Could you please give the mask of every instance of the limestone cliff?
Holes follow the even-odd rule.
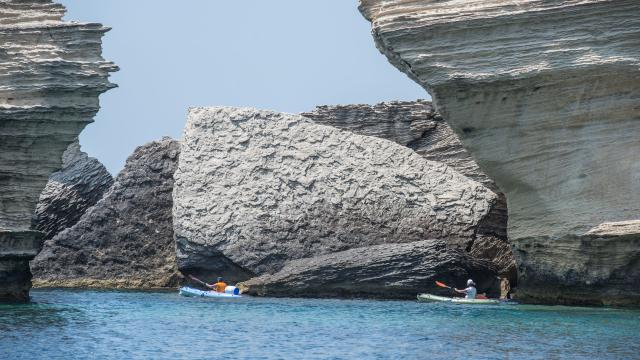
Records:
[[[35,286],[131,288],[152,288],[176,286],[179,278],[176,267],[172,223],[172,205],[173,175],[179,158],[179,143],[169,137],[140,147],[128,158],[124,168],[117,176],[113,185],[100,201],[86,212],[74,226],[61,232],[45,243],[42,251],[32,263]]]
[[[421,242],[426,239],[441,239],[452,245],[468,242],[496,199],[496,195],[483,185],[464,176],[445,164],[427,160],[405,147],[390,141],[316,124],[304,117],[250,109],[220,108],[193,108],[184,131],[179,165],[175,175],[173,216],[179,268],[184,272],[205,276],[222,273],[232,282],[260,275],[276,273],[293,260],[300,259],[317,265],[315,277],[332,267],[321,256],[358,248],[372,256],[378,251],[377,245]],[[395,262],[380,263],[365,271],[375,272],[382,277],[388,274],[409,279],[416,276],[414,266],[405,266],[399,251]],[[352,266],[345,266],[345,274],[355,275],[362,266],[354,256]],[[384,286],[377,289],[384,294]]]
[[[0,299],[15,300],[27,300],[30,284],[28,262],[38,251],[41,244],[40,233],[31,230],[33,215],[39,196],[51,173],[61,168],[62,155],[68,145],[75,141],[82,130],[92,119],[99,108],[98,95],[115,86],[108,81],[108,74],[118,68],[101,57],[101,38],[108,29],[99,24],[80,23],[63,21],[64,7],[49,0],[0,0],[0,233]]]
[[[377,46],[390,62],[431,93],[437,108],[485,173],[491,177],[506,195],[509,212],[508,236],[515,247],[519,268],[519,299],[531,302],[606,304],[640,304],[640,229],[640,112],[640,6],[636,0],[533,1],[453,1],[360,0],[360,10],[372,24],[372,33]]]
[[[100,200],[113,183],[113,178],[104,166],[97,159],[90,157],[85,153],[81,151],[79,143],[76,141],[69,146],[63,155],[62,169],[53,173],[41,195],[36,210],[36,222],[35,229],[45,233],[45,240],[50,239],[61,231],[74,225],[87,210]]]
[[[395,101],[369,105],[359,104],[353,105],[319,106],[312,111],[300,114],[318,123],[350,131],[358,134],[383,138],[411,148],[426,159],[446,164],[467,177],[480,182],[493,191],[497,199],[492,205],[490,211],[482,220],[471,243],[465,243],[462,249],[472,252],[475,257],[491,260],[500,268],[500,274],[508,278],[512,285],[516,283],[516,270],[515,261],[506,235],[507,217],[506,200],[493,181],[488,178],[479,168],[475,161],[463,147],[455,133],[436,111],[430,102],[423,100],[415,101]]]

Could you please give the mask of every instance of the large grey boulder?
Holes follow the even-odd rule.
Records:
[[[301,116],[250,109],[224,108],[192,108],[184,132],[180,159],[175,179],[173,216],[179,268],[184,272],[204,276],[225,275],[231,282],[278,271],[289,261],[382,244],[411,243],[428,239],[443,239],[452,246],[469,243],[497,197],[487,187],[462,175],[447,165],[425,159],[410,149],[390,141],[316,124]],[[378,270],[393,272],[393,267]]]
[[[436,111],[431,102],[424,100],[400,101],[385,102],[373,105],[360,104],[340,105],[323,105],[301,115],[311,119],[316,123],[327,125],[359,134],[387,139],[412,149],[426,159],[446,164],[462,174],[481,183],[494,192],[498,199],[493,204],[488,215],[484,217],[476,232],[472,245],[464,244],[463,250],[473,251],[474,256],[492,261],[498,266],[500,275],[507,278],[512,284],[516,284],[517,274],[515,259],[506,233],[507,223],[507,207],[505,198],[496,185],[478,166],[476,162],[465,149],[455,133]]]
[[[451,296],[451,291],[440,288],[434,284],[438,280],[463,289],[468,278],[473,278],[477,285],[479,293],[486,293],[491,297],[498,297],[499,285],[496,276],[497,269],[492,263],[471,257],[461,251],[452,249],[442,240],[425,240],[408,243],[391,243],[357,248],[310,258],[291,261],[275,274],[266,274],[238,284],[243,293],[262,296],[367,297],[414,299],[418,293],[426,292]]]
[[[461,1],[360,0],[360,10],[371,23],[375,44],[391,63],[430,92],[438,109],[483,171],[492,178],[506,195],[509,214],[508,236],[514,246],[519,268],[518,297],[521,301],[574,304],[640,305],[640,184],[640,22],[640,7],[637,1],[584,0],[580,1],[475,1],[471,4]]]
[[[118,175],[112,187],[98,203],[87,211],[75,225],[61,232],[45,243],[42,251],[31,264],[34,275],[34,286],[75,287],[138,288],[172,287],[177,285],[179,278],[176,266],[172,224],[172,205],[173,175],[179,158],[179,143],[169,138],[163,138],[140,147],[128,158],[124,168]]]
[[[109,73],[118,70],[114,64],[103,59],[101,52],[101,38],[108,29],[100,24],[63,21],[65,7],[48,0],[0,0],[0,234],[0,293],[0,300],[27,300],[31,274],[28,269],[28,262],[40,250],[42,234],[32,229],[35,207],[50,175],[61,167],[62,154],[69,145],[75,141],[84,127],[92,121],[99,108],[99,95],[115,86],[108,81]],[[33,248],[23,251],[27,245]]]
[[[50,239],[61,231],[74,225],[84,213],[88,209],[100,200],[113,183],[113,177],[97,159],[90,157],[80,149],[80,144],[76,141],[69,146],[63,155],[62,169],[52,174],[45,188],[41,194],[36,210],[36,219],[35,228],[45,234],[45,240]]]

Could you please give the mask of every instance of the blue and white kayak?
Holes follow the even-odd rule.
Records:
[[[240,298],[242,297],[237,290],[237,288],[230,286],[228,286],[224,293],[212,291],[205,291],[188,287],[181,287],[179,290],[180,295],[184,296],[193,297],[199,297],[222,298]],[[232,287],[234,289],[228,289]]]

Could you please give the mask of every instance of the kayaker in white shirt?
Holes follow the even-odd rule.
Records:
[[[461,293],[466,294],[465,298],[468,299],[475,299],[476,297],[477,292],[476,285],[472,279],[467,280],[467,288],[461,290],[454,287],[454,291]]]

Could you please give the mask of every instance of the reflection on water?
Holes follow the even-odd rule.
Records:
[[[224,299],[183,298],[174,293],[37,290],[32,293],[34,303],[23,305],[0,305],[0,358],[7,359],[173,359],[177,358],[206,359],[220,357],[272,359],[293,358],[374,358],[437,359],[472,358],[476,359],[537,358],[632,359],[640,355],[640,312],[631,310],[509,305],[499,306],[475,306],[392,301],[289,299],[248,298]]]
[[[10,306],[0,305],[0,333],[7,334],[11,334],[21,331],[36,331],[39,329],[44,329],[50,327],[61,327],[66,325],[70,319],[77,319],[81,312],[77,310],[59,308],[42,304],[32,305],[12,305]]]

